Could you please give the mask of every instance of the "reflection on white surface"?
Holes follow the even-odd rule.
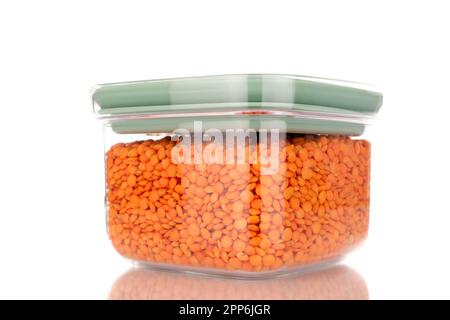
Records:
[[[240,280],[220,278],[203,277],[203,276],[151,270],[143,268],[132,268],[115,282],[111,290],[109,298],[114,300],[133,299],[147,300],[170,299],[189,299],[196,300],[219,299],[263,299],[271,299],[275,300],[282,299],[368,299],[368,289],[364,280],[357,272],[346,266],[340,265],[332,268],[312,273],[297,275],[291,275],[286,277],[264,280]]]

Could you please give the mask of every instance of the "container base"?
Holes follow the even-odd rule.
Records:
[[[145,268],[152,270],[164,271],[205,276],[245,280],[252,279],[257,280],[278,278],[304,274],[321,270],[326,269],[337,264],[343,260],[345,256],[341,254],[341,256],[331,258],[321,261],[304,265],[300,265],[283,268],[278,270],[255,272],[221,270],[217,269],[200,267],[180,266],[167,264],[155,263],[144,261],[132,261],[135,266]]]

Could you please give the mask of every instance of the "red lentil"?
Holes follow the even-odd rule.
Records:
[[[177,164],[171,160],[171,150],[177,144],[168,138],[116,144],[107,153],[107,187],[109,235],[115,248],[123,255],[141,261],[246,271],[267,271],[289,266],[307,264],[337,257],[365,238],[368,229],[370,145],[367,141],[338,136],[288,136],[280,146],[279,172],[271,176],[262,175],[260,163],[242,165],[198,164]]]

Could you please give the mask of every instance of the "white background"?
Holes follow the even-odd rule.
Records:
[[[17,0],[0,2],[0,298],[107,298],[114,281],[130,268],[130,263],[115,253],[107,238],[104,222],[102,129],[92,113],[89,94],[91,86],[97,83],[181,76],[254,72],[300,74],[358,81],[376,84],[384,94],[384,105],[370,133],[373,144],[371,227],[369,241],[344,262],[363,278],[371,298],[450,298],[450,168],[449,142],[450,104],[450,51],[449,47],[450,13],[445,1],[231,1],[23,1]]]

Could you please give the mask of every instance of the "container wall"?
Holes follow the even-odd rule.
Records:
[[[285,271],[337,259],[364,239],[368,231],[369,211],[370,143],[362,138],[336,135],[303,134],[258,130],[245,133],[244,139],[235,132],[233,137],[223,130],[198,133],[188,132],[181,134],[154,132],[135,134],[114,133],[109,123],[106,128],[106,189],[108,230],[112,243],[119,253],[133,260],[168,267],[178,266],[185,270],[200,270],[213,272],[234,271],[230,274],[263,274],[267,272]]]

